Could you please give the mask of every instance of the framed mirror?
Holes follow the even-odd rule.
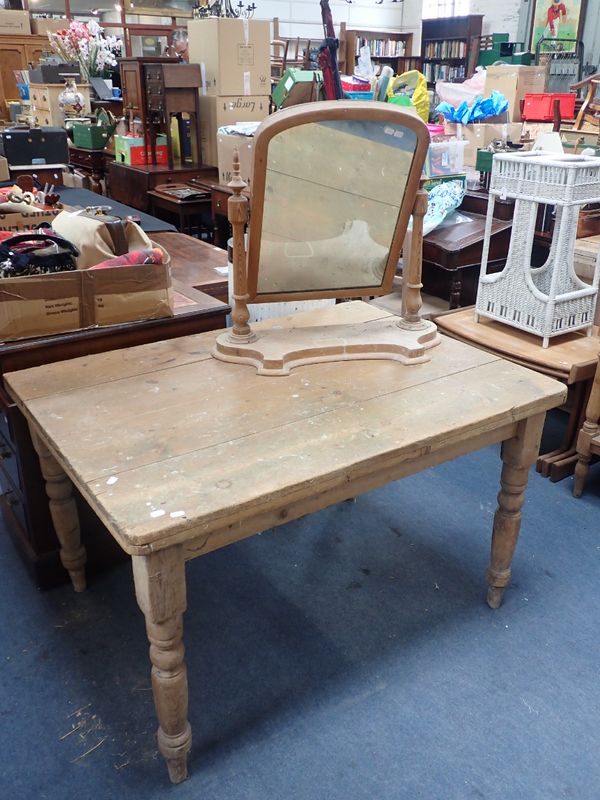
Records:
[[[394,105],[367,101],[331,101],[305,104],[277,112],[260,124],[254,136],[250,225],[245,246],[244,226],[248,218],[248,198],[241,193],[246,184],[240,177],[239,154],[234,153],[228,215],[233,231],[233,327],[217,337],[212,355],[220,360],[251,365],[262,375],[286,375],[295,367],[317,362],[354,359],[391,359],[407,364],[429,360],[428,351],[440,342],[435,324],[420,317],[421,262],[423,219],[427,206],[427,193],[419,187],[430,136],[423,121]],[[389,315],[363,324],[307,325],[279,325],[254,331],[249,323],[248,304],[334,298],[359,298],[389,294],[412,212],[413,226],[404,255],[402,310],[400,317]]]
[[[336,101],[332,103],[314,103],[278,112],[262,124],[255,137],[251,221],[248,246],[248,292],[253,302],[271,302],[283,300],[380,295],[390,291],[429,142],[426,126],[418,119],[387,104]]]

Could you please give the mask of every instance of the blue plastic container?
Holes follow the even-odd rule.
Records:
[[[355,92],[345,91],[345,99],[360,100],[373,100],[374,96],[374,92],[370,91],[361,91]]]
[[[29,84],[16,84],[19,91],[19,95],[21,100],[30,100],[29,89]]]

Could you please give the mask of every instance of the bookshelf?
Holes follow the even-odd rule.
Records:
[[[420,69],[421,57],[412,55],[413,34],[409,32],[390,32],[366,30],[344,30],[345,58],[340,60],[340,67],[351,75],[358,57],[360,48],[365,45],[369,47],[371,58],[374,64],[387,65],[392,67],[395,74],[399,74],[410,69]]]
[[[440,79],[451,82],[460,82],[471,76],[470,59],[471,44],[474,37],[480,37],[483,15],[467,15],[469,16],[429,19],[423,20],[422,25],[422,48],[421,53],[422,71],[426,78],[429,86],[434,86],[436,81]]]

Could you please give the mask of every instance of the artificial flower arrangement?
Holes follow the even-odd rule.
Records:
[[[48,37],[52,48],[56,52],[66,61],[77,61],[80,67],[82,79],[87,83],[91,77],[109,77],[111,68],[117,65],[116,56],[122,54],[122,43],[116,36],[107,36],[104,31],[96,21],[91,21],[87,23],[72,21],[67,29],[48,33]]]

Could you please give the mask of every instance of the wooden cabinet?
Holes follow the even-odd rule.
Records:
[[[434,86],[438,79],[450,82],[461,82],[472,75],[476,59],[472,60],[473,68],[469,58],[474,38],[477,38],[477,49],[481,31],[483,14],[443,18],[427,19],[422,21],[422,70],[430,86]]]
[[[169,183],[185,183],[196,178],[200,181],[206,176],[216,176],[216,169],[211,166],[187,165],[179,165],[172,168],[159,165],[131,166],[112,161],[108,165],[108,177],[110,197],[118,201],[142,211],[149,211],[150,203],[148,192],[160,184]]]
[[[179,63],[177,59],[164,57],[140,58],[119,58],[123,104],[123,113],[131,127],[133,120],[140,120],[141,128],[145,133],[147,120],[147,110],[144,69],[145,65],[165,63],[175,64]]]
[[[64,88],[64,84],[30,84],[30,101],[34,126],[53,126],[62,127],[64,120],[64,116],[59,106],[59,96]],[[91,113],[90,98],[90,86],[86,84],[77,84],[77,88],[84,98],[84,105],[81,115],[86,116]]]
[[[172,169],[175,164],[171,125],[174,117],[177,122],[179,145],[179,156],[177,160],[183,165],[201,164],[199,121],[200,117],[199,102],[199,88],[201,84],[201,72],[199,64],[150,64],[144,66],[149,142],[154,164],[156,136],[160,133],[166,134],[169,165]]]
[[[24,35],[0,35],[0,100],[19,100],[19,95],[13,70],[27,69],[30,64],[37,64],[42,52],[49,49],[49,44],[46,36]],[[5,101],[0,104],[0,119],[10,119]]]

